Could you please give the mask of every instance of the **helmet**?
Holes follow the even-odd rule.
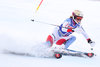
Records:
[[[72,17],[75,22],[78,23],[80,22],[75,21],[77,20],[75,19],[80,20],[84,17],[83,16],[82,12],[78,10],[74,10],[72,13]]]
[[[72,13],[72,16],[76,16],[83,17],[83,16],[82,12],[78,10],[74,10]]]

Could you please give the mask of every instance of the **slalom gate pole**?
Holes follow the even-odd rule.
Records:
[[[43,1],[44,0],[41,0],[41,1],[38,6],[36,10],[36,12],[37,12]]]

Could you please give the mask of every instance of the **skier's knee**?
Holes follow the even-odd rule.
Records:
[[[66,49],[77,39],[75,38],[77,37],[73,36],[65,42],[65,45]]]
[[[57,45],[61,45],[65,42],[67,41],[65,39],[61,39],[56,42]]]

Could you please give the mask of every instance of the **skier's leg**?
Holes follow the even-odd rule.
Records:
[[[46,42],[46,43],[48,46],[52,46],[53,44],[53,39],[52,35],[48,35]]]
[[[65,43],[65,48],[67,49],[76,39],[75,35],[74,37],[73,35],[72,37],[68,39]]]
[[[64,38],[57,40],[56,44],[58,45],[62,45],[65,41],[66,43],[66,39],[62,39]]]
[[[54,29],[52,34],[48,36],[46,41],[50,47],[51,46],[52,46],[55,41],[59,39],[58,30],[58,28],[56,28]]]

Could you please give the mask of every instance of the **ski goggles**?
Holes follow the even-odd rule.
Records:
[[[82,20],[83,17],[77,17],[74,19],[78,20]]]

